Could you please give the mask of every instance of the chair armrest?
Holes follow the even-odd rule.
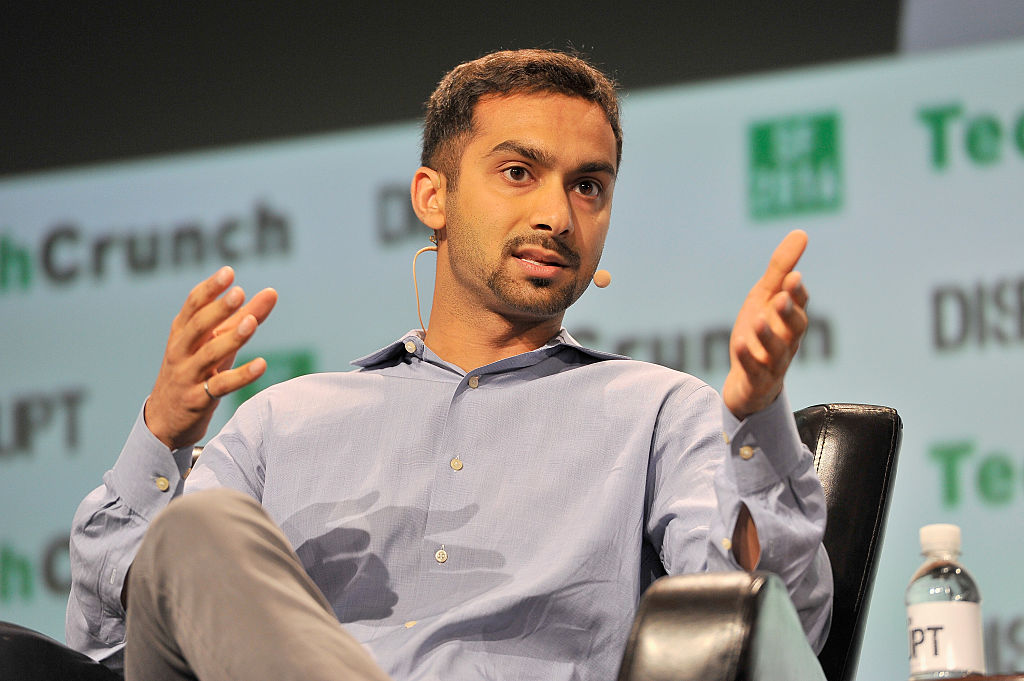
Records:
[[[101,664],[45,635],[11,623],[0,621],[0,674],[5,681],[122,681],[122,677]]]
[[[783,584],[776,575],[765,572],[729,572],[664,577],[656,581],[643,596],[627,645],[618,677],[619,681],[731,681],[754,679],[761,681],[824,681],[825,677],[804,632]]]

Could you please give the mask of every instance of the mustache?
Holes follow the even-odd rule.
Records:
[[[581,259],[577,252],[562,242],[551,237],[540,234],[532,235],[518,235],[508,238],[503,247],[503,255],[510,256],[517,249],[525,245],[538,246],[556,253],[563,258],[569,267],[573,269],[578,269]]]

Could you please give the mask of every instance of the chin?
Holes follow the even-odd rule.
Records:
[[[548,319],[563,314],[581,295],[583,291],[578,291],[575,280],[562,286],[554,286],[550,279],[528,279],[527,281],[517,285],[506,280],[489,282],[491,289],[502,303],[520,317],[537,320]]]

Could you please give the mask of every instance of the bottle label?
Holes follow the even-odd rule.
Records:
[[[928,602],[907,606],[910,667],[911,674],[950,670],[985,673],[984,654],[983,650],[981,609],[979,603],[954,601],[950,602]]]

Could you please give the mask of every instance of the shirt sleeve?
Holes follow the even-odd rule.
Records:
[[[783,393],[767,408],[738,422],[708,385],[682,398],[667,400],[656,429],[649,466],[647,532],[669,574],[742,569],[732,552],[732,538],[741,507],[747,506],[756,527],[761,550],[757,569],[775,573],[784,581],[812,648],[819,653],[827,637],[831,615],[833,585],[831,567],[822,543],[827,515],[823,491],[814,469],[812,455],[801,442],[787,398]]]
[[[205,448],[196,469],[189,473],[193,449],[192,445],[171,451],[150,431],[144,420],[144,409],[140,411],[122,451],[112,469],[103,476],[103,484],[88,495],[79,506],[72,524],[70,548],[72,584],[66,616],[65,635],[67,644],[118,671],[122,670],[126,614],[120,598],[125,578],[151,520],[175,498],[184,494],[214,487],[231,487],[260,500],[262,493],[263,466],[258,454],[261,437],[259,400],[250,400],[235,413],[224,428]]]
[[[192,446],[172,451],[151,433],[141,411],[114,466],[103,477],[103,484],[91,492],[79,505],[72,524],[70,548],[72,585],[67,609],[65,635],[67,644],[119,672],[123,667],[123,649],[125,637],[125,612],[120,597],[126,575],[150,520],[183,491],[185,475],[191,463]]]

